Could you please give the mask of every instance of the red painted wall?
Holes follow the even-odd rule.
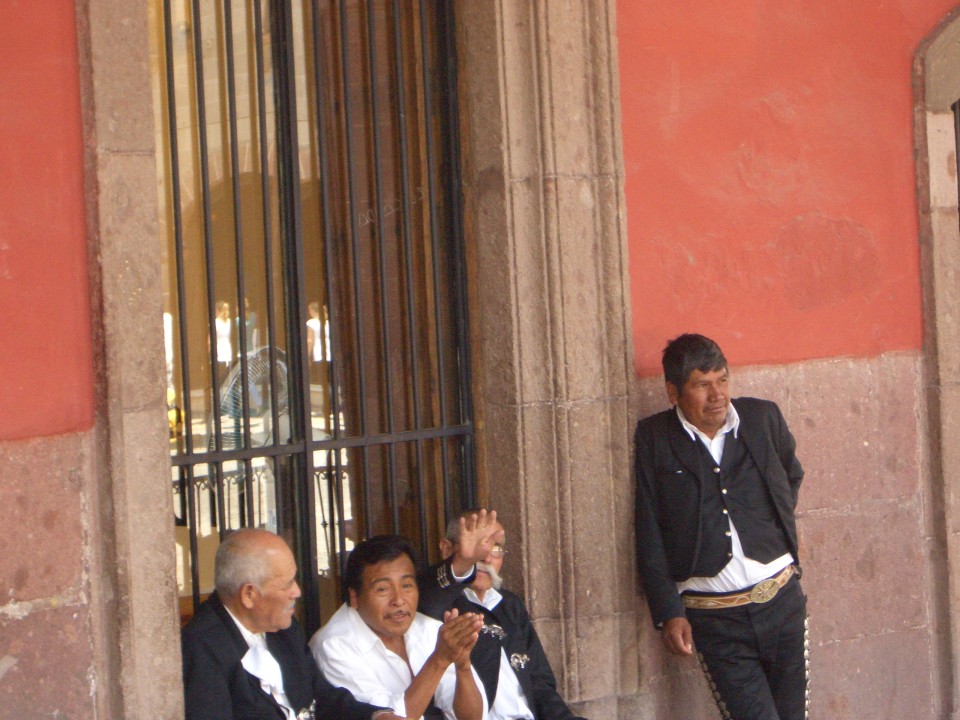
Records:
[[[946,0],[902,2],[799,0],[771,2],[620,0],[617,16],[635,355],[638,373],[659,373],[659,354],[667,339],[687,330],[714,336],[733,364],[767,364],[841,355],[869,356],[892,350],[919,348],[922,331],[913,129],[912,58],[917,46],[955,4]]]
[[[5,0],[0,25],[0,338],[0,441],[62,433],[91,427],[93,416],[93,381],[83,176],[83,154],[78,61],[74,3],[29,0]]]

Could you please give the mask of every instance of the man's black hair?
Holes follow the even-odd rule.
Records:
[[[348,601],[350,588],[359,595],[362,589],[364,569],[368,566],[387,561],[391,561],[405,554],[409,557],[414,566],[415,573],[418,569],[418,562],[416,552],[411,541],[401,535],[378,535],[358,543],[348,557],[344,577],[344,599]]]
[[[665,380],[675,386],[678,392],[682,392],[683,388],[694,370],[704,373],[725,369],[729,366],[719,346],[716,342],[702,335],[696,334],[683,334],[669,341],[663,351],[662,360]]]

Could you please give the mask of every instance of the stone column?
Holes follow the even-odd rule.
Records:
[[[148,4],[111,0],[89,0],[78,7],[83,99],[96,386],[94,495],[87,509],[90,585],[98,685],[98,716],[134,719],[183,717],[169,454],[164,401],[165,376],[162,329],[161,243],[158,228],[153,116],[153,81],[150,74]]]
[[[543,2],[473,0],[456,5],[461,86],[463,177],[471,292],[481,493],[502,514],[510,552],[504,569],[513,588],[524,594],[566,696],[589,717],[616,717],[619,696],[636,691],[635,611],[636,607],[629,456],[631,419],[628,415],[632,371],[617,67],[614,0],[554,0]]]

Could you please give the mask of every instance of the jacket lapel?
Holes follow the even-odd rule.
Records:
[[[230,639],[231,650],[235,653],[238,665],[249,648],[233,619],[215,592],[210,599],[213,608],[221,620]],[[239,671],[245,675],[248,681],[250,698],[258,707],[263,707],[266,712],[265,717],[285,717],[280,706],[272,696],[262,690],[259,679],[254,676],[241,667]],[[268,648],[277,657],[274,645],[270,643],[269,633],[267,639]],[[282,674],[284,669],[283,661],[278,657]],[[286,676],[284,676],[285,689],[286,691]]]
[[[312,684],[309,678],[304,675],[304,665],[301,658],[295,655],[296,649],[292,645],[285,631],[275,633],[266,633],[267,646],[278,662],[280,666],[284,684],[284,690],[290,702],[297,710],[309,705],[312,695]]]
[[[769,483],[769,468],[771,460],[769,452],[769,445],[765,440],[765,435],[757,428],[756,419],[750,413],[746,413],[733,401],[737,409],[740,419],[739,438],[743,443],[757,467],[765,483]]]
[[[702,487],[703,482],[701,457],[697,444],[698,440],[692,439],[683,427],[675,410],[672,410],[668,419],[669,427],[668,437],[674,457],[698,480]]]

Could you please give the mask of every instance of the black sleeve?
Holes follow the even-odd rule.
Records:
[[[472,583],[475,577],[475,571],[468,577],[462,581],[458,581],[452,573],[452,557],[422,571],[418,576],[419,598],[418,611],[429,616],[442,621],[444,612],[451,609],[464,587]]]
[[[654,473],[653,430],[640,422],[635,435],[635,478],[636,482],[635,513],[638,570],[653,622],[658,629],[669,618],[686,616],[683,604],[671,575],[666,551],[658,518],[658,506]]]
[[[804,476],[804,472],[795,454],[796,443],[778,406],[774,405],[775,413],[775,429],[773,437],[780,462],[786,472],[792,495],[793,505],[796,506],[800,485]]]

